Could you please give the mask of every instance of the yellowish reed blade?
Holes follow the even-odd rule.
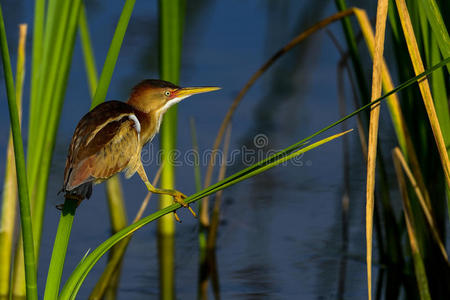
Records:
[[[389,107],[394,127],[396,131],[397,136],[400,147],[402,151],[406,151],[406,143],[404,134],[403,130],[402,114],[397,95],[393,94],[387,98],[386,102]],[[366,11],[358,8],[354,8],[355,16],[357,19],[370,54],[373,59],[374,55],[374,34],[368,17]],[[383,58],[382,62],[382,81],[384,90],[387,91],[393,90],[394,86],[387,67],[385,60]]]
[[[379,104],[373,106],[370,113],[368,154],[367,173],[366,202],[366,243],[367,253],[366,257],[367,267],[368,299],[372,300],[372,245],[373,223],[375,176],[377,149],[377,145],[380,109]],[[372,90],[371,101],[381,97],[382,87],[382,71],[383,55],[386,23],[388,4],[388,0],[379,0],[377,7],[375,42],[373,61]]]
[[[438,149],[445,175],[447,184],[450,188],[450,164],[445,144],[440,126],[435,109],[429,85],[427,78],[425,78],[419,82],[419,88],[421,93],[436,143]],[[416,75],[424,71],[423,63],[420,54],[409,14],[406,4],[404,0],[396,0],[397,7],[402,27],[406,41],[409,53],[414,69]]]
[[[393,154],[394,167],[396,174],[401,194],[402,203],[409,240],[414,264],[416,280],[417,280],[418,288],[421,300],[431,300],[431,297],[429,291],[427,278],[423,261],[418,244],[416,236],[413,215],[411,209],[406,182],[403,175],[401,164],[394,149]]]
[[[438,245],[443,256],[448,265],[448,256],[445,247],[442,242],[442,241],[438,232],[437,226],[431,213],[431,212],[425,202],[424,197],[407,163],[399,148],[397,147],[393,149],[393,154],[400,164],[408,178],[419,200],[419,202],[425,215],[427,221],[429,225],[432,232],[432,235]]]
[[[118,175],[115,175],[106,181],[105,187],[109,208],[110,217],[112,229],[113,233],[117,232],[128,225],[128,222],[126,213],[126,209],[123,195],[122,188]]]
[[[3,186],[2,211],[0,227],[0,296],[9,296],[12,255],[15,226],[17,214],[17,204],[18,196],[14,150],[11,131],[10,134],[7,149],[5,177]],[[21,120],[22,111],[21,107],[22,102],[23,86],[25,71],[25,50],[27,30],[27,24],[19,24],[19,40],[17,61],[16,74],[16,99],[18,107],[19,116],[19,120]]]

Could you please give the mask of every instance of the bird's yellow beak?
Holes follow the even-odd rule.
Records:
[[[174,94],[174,98],[180,98],[182,99],[191,96],[195,94],[210,92],[215,91],[221,89],[220,87],[184,87],[186,88],[181,88],[175,91]]]

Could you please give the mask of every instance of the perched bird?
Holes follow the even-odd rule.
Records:
[[[66,198],[76,200],[79,205],[83,199],[91,197],[92,185],[102,182],[120,172],[125,171],[127,179],[137,172],[150,192],[160,194],[167,194],[173,196],[174,201],[189,209],[195,215],[191,208],[184,203],[185,195],[177,190],[162,189],[156,188],[150,184],[141,161],[141,150],[145,144],[152,140],[159,130],[163,115],[169,108],[184,99],[195,94],[218,90],[218,87],[192,87],[182,88],[166,81],[149,79],[143,81],[134,87],[127,102],[109,101],[102,103],[86,114],[79,122],[76,128],[70,144],[64,172],[64,181],[62,190]],[[180,220],[175,213],[176,220]]]

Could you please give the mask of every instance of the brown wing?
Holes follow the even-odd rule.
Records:
[[[71,142],[67,159],[64,177],[64,190],[69,191],[84,183],[92,181],[102,181],[125,169],[130,163],[134,164],[140,153],[139,130],[133,108],[125,103],[117,101],[110,101],[100,105],[83,117],[78,124]]]

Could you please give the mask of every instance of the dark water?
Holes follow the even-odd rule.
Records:
[[[347,251],[342,251],[342,223],[343,165],[342,140],[335,141],[304,155],[296,166],[289,164],[274,169],[225,191],[219,231],[217,255],[221,295],[223,299],[335,299],[339,298],[356,299],[366,296],[364,217],[364,168],[356,133],[349,135],[350,177],[349,245]],[[318,20],[335,12],[333,1],[251,1],[247,0],[209,1],[187,1],[186,24],[183,47],[181,85],[218,85],[224,88],[219,92],[197,96],[179,105],[178,145],[183,154],[190,149],[189,117],[195,117],[200,147],[203,152],[210,148],[221,121],[232,100],[246,81],[272,54],[293,37]],[[256,135],[263,134],[268,143],[266,149],[281,149],[311,134],[339,117],[336,72],[339,55],[325,31],[321,31],[282,59],[262,77],[246,96],[234,117],[231,149],[242,149],[241,145],[251,146]],[[53,206],[63,200],[55,195],[61,185],[66,151],[77,122],[89,108],[90,100],[79,41],[76,47],[52,168],[39,267],[39,290],[42,294],[59,215]],[[157,1],[137,1],[108,94],[108,99],[126,99],[131,87],[144,78],[157,78],[158,48]],[[145,299],[158,297],[158,265],[155,235],[156,225],[152,224],[135,234],[126,255],[119,291],[119,299]],[[91,200],[84,202],[78,210],[73,229],[64,272],[63,282],[88,249],[93,249],[110,235],[110,227],[103,185],[95,187]],[[176,226],[176,294],[179,299],[196,299],[198,259],[197,223],[187,212],[181,211],[183,223]],[[122,1],[88,1],[87,8],[98,68],[102,66],[121,9]],[[32,1],[2,1],[12,50],[17,39],[16,23],[32,21]],[[147,191],[138,176],[123,182],[129,219],[133,218]],[[194,193],[193,167],[184,165],[177,168],[177,188],[188,194]],[[1,101],[0,155],[4,158],[8,132],[7,102]],[[87,298],[105,264],[104,258],[95,267],[80,290],[79,299]],[[328,27],[344,45],[339,23]],[[241,155],[229,169],[230,173],[244,167]],[[151,178],[157,167],[150,162],[145,168]],[[155,211],[157,206],[153,199],[147,213]],[[343,257],[346,263],[344,278],[340,269]],[[343,295],[338,294],[340,280],[344,282]],[[157,151],[157,137],[149,151]],[[0,172],[3,177],[4,160],[0,158]],[[375,262],[374,278],[379,270]],[[354,120],[346,124],[354,128]],[[0,86],[3,100],[4,86]]]

